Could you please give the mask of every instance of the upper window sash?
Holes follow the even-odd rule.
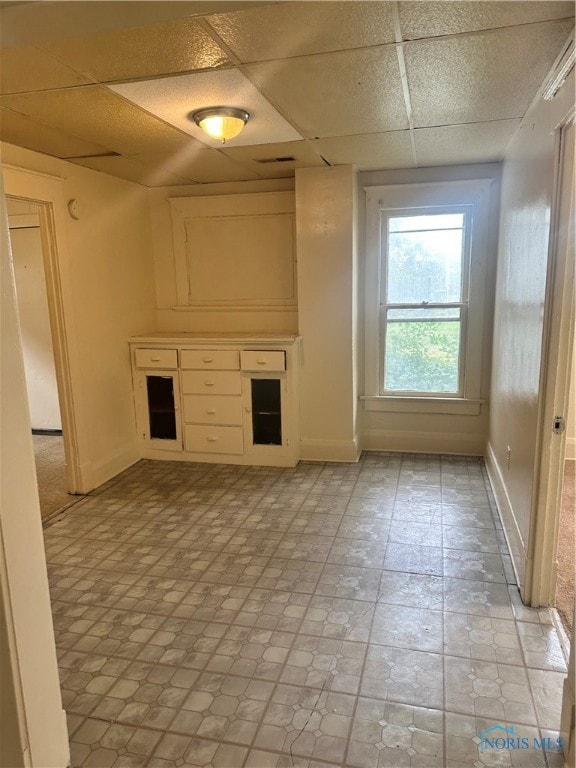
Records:
[[[460,206],[437,206],[425,208],[418,207],[404,208],[388,208],[380,207],[380,249],[379,256],[381,263],[379,271],[380,275],[380,289],[379,304],[387,307],[402,306],[406,302],[387,301],[388,283],[388,224],[389,220],[403,217],[430,216],[446,214],[462,214],[464,218],[462,228],[463,236],[461,257],[460,290],[459,302],[464,303],[468,302],[469,292],[470,266],[470,251],[473,211],[470,205]],[[420,302],[422,306],[431,306],[435,303],[439,305],[452,302]],[[417,306],[419,302],[410,302],[411,305]],[[446,231],[444,228],[433,231]]]

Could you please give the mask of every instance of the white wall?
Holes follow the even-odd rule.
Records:
[[[12,226],[17,220],[13,217],[9,217],[10,234],[16,285],[18,305],[31,424],[33,429],[59,430],[62,428],[47,297],[40,226],[28,226],[18,227]]]
[[[551,210],[554,180],[555,127],[565,116],[573,103],[574,75],[574,70],[552,102],[535,99],[507,149],[503,167],[500,230],[496,298],[490,421],[487,453],[490,471],[519,577],[523,584],[528,548],[537,439],[537,426],[543,320]],[[511,456],[507,462],[507,446]]]
[[[299,327],[302,338],[302,361],[300,379],[301,437],[301,455],[303,459],[345,461],[356,461],[360,449],[357,432],[356,337],[356,200],[355,177],[351,165],[329,168],[309,168],[296,170],[296,216],[298,263]]]
[[[182,332],[199,331],[214,332],[245,331],[280,332],[285,331],[296,332],[298,325],[297,308],[253,309],[206,309],[200,308],[174,309],[179,303],[177,293],[177,276],[170,205],[170,198],[230,195],[241,195],[261,192],[294,191],[294,179],[282,179],[245,182],[219,183],[149,189],[151,211],[156,289],[157,327],[159,331],[175,331]],[[214,280],[219,278],[215,271]]]
[[[360,392],[363,393],[364,379],[364,337],[363,332],[365,267],[366,195],[363,187],[386,185],[412,184],[473,179],[494,179],[490,202],[490,230],[488,234],[488,256],[482,357],[481,396],[485,401],[477,415],[374,412],[360,407],[360,427],[362,447],[372,450],[386,450],[483,455],[488,431],[494,288],[496,266],[500,163],[481,164],[386,171],[363,172],[358,174],[358,223],[360,247],[360,266],[359,279],[360,291],[359,354]]]
[[[41,201],[47,187],[58,190],[51,193],[56,232],[64,314],[70,360],[71,396],[76,417],[77,448],[80,459],[81,487],[74,490],[88,491],[115,475],[138,459],[128,342],[130,335],[155,331],[155,299],[148,192],[146,188],[34,152],[4,144],[2,148],[6,194]],[[68,215],[66,204],[71,198],[79,202],[80,218],[76,221]]]

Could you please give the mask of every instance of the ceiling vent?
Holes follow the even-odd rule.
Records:
[[[255,161],[260,164],[274,164],[290,162],[295,162],[295,157],[291,156],[281,156],[281,157],[258,159]]]
[[[119,153],[114,151],[109,151],[111,152],[106,152],[86,155],[72,156],[63,159],[77,160],[84,159],[91,159],[111,157],[118,157],[123,156]]]

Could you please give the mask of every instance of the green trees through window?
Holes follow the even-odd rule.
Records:
[[[388,392],[457,393],[460,386],[461,331],[462,313],[464,308],[463,253],[465,237],[465,212],[451,212],[411,216],[389,216],[384,219],[385,271],[386,275],[383,306],[385,327],[384,340],[384,390]]]

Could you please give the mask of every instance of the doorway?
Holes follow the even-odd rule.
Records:
[[[554,605],[558,611],[562,623],[568,637],[570,637],[573,629],[576,586],[575,568],[576,558],[576,498],[575,494],[576,466],[576,355],[573,348],[566,437],[565,455],[563,471],[562,489],[557,547],[557,572]]]
[[[44,245],[47,233],[42,231],[42,206],[32,201],[12,198],[7,200],[8,221],[14,271],[30,419],[32,430],[41,515],[44,521],[77,501],[77,497],[71,493],[67,467],[57,371],[45,268],[46,255]]]
[[[565,528],[566,518],[561,515],[562,489],[567,441],[566,426],[569,422],[568,408],[574,339],[575,312],[574,281],[575,218],[574,165],[575,139],[575,116],[573,111],[558,130],[556,192],[553,207],[545,324],[546,330],[543,354],[540,408],[540,438],[538,452],[536,508],[534,516],[534,555],[528,579],[527,601],[533,606],[554,605],[561,548],[558,543],[570,537],[570,529]],[[568,609],[573,621],[574,601]]]

